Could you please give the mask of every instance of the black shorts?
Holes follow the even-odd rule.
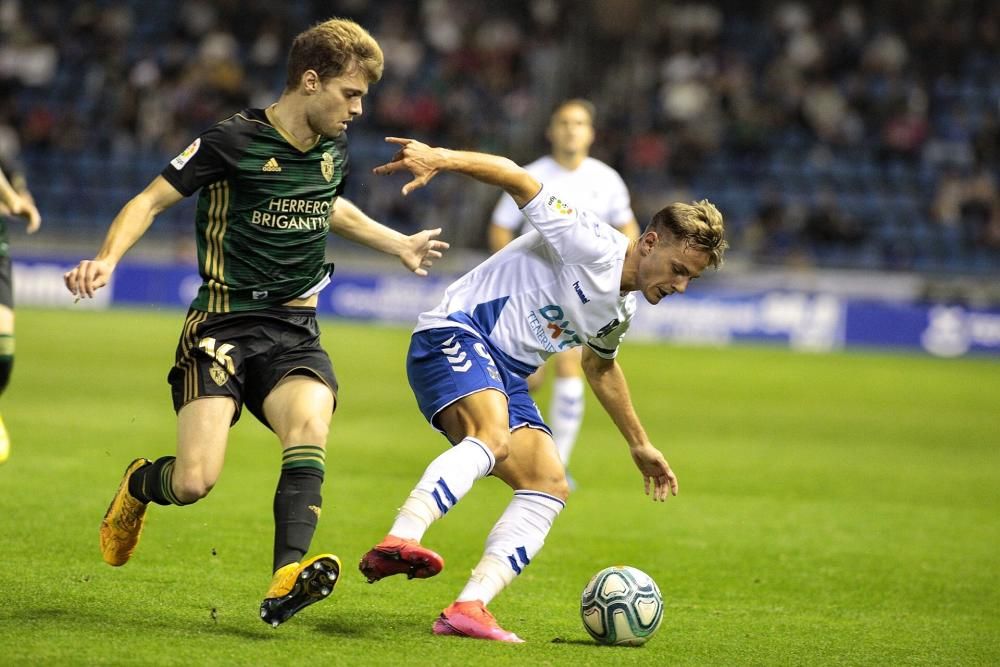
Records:
[[[14,309],[13,292],[12,264],[9,256],[0,256],[0,304],[11,309]]]
[[[338,386],[330,359],[320,344],[315,309],[281,306],[257,311],[217,314],[212,314],[192,309],[188,312],[177,349],[175,363],[167,378],[172,390],[174,409],[178,411],[190,401],[204,397],[224,396],[232,398],[237,406],[232,422],[239,420],[244,403],[256,418],[270,428],[263,412],[263,401],[281,380],[291,374],[311,374],[330,387],[336,400]]]

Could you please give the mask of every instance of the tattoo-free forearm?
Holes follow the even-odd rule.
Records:
[[[482,153],[443,149],[436,149],[441,152],[442,164],[441,169],[464,174],[482,182],[501,187],[511,195],[518,207],[522,207],[536,195],[542,185],[528,172],[508,158]]]
[[[140,193],[126,204],[114,219],[95,259],[116,265],[124,255],[143,235],[151,225],[156,215],[159,211],[154,208],[145,193]]]
[[[583,368],[589,384],[601,404],[629,445],[633,447],[648,443],[648,437],[641,424],[631,401],[629,389],[624,374],[616,361],[587,359],[586,354],[594,354],[586,349]]]
[[[406,236],[373,220],[349,200],[340,197],[336,200],[330,220],[331,230],[337,234],[349,240],[385,253],[398,256],[405,241]]]
[[[161,176],[157,176],[145,189],[130,200],[117,214],[110,227],[100,250],[95,259],[116,265],[129,248],[137,242],[149,228],[157,215],[182,199],[182,195],[168,182]]]

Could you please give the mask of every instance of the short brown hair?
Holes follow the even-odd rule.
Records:
[[[679,241],[692,248],[709,253],[709,264],[716,268],[722,266],[724,253],[729,244],[726,239],[722,214],[712,203],[706,199],[689,204],[678,202],[668,205],[655,214],[644,232],[655,231],[665,242]]]
[[[383,53],[377,42],[363,27],[348,19],[334,18],[317,24],[301,33],[294,39],[288,56],[286,89],[296,88],[303,74],[310,69],[314,70],[323,81],[340,76],[353,66],[359,67],[365,74],[369,83],[374,83],[381,78],[384,65]]]
[[[591,124],[594,125],[596,120],[596,106],[591,102],[583,98],[571,98],[562,101],[555,107],[550,115],[550,119],[566,107],[575,106],[582,108],[589,116]]]

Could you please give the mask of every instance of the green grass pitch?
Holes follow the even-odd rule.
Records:
[[[429,625],[460,589],[509,493],[496,479],[483,480],[425,539],[448,561],[444,573],[429,581],[389,579],[369,587],[355,568],[359,557],[381,536],[426,463],[446,446],[419,415],[404,377],[407,330],[324,321],[324,339],[342,384],[341,403],[330,433],[324,514],[313,546],[342,556],[346,574],[333,595],[274,631],[256,617],[269,578],[272,496],[281,456],[272,436],[247,413],[233,431],[222,479],[209,497],[191,508],[152,507],[142,542],[131,563],[118,569],[103,565],[96,545],[98,522],[129,460],[174,452],[174,418],[165,381],[183,314],[170,311],[59,312],[18,311],[17,361],[13,380],[0,406],[13,440],[12,459],[0,469],[0,596],[0,655],[4,664],[349,665],[510,665],[999,664],[1000,655],[1000,364],[987,358],[952,361],[873,353],[810,355],[763,347],[714,349],[628,343],[621,355],[638,413],[679,476],[681,495],[662,505],[648,500],[622,441],[592,397],[572,468],[579,485],[543,549],[521,577],[491,605],[503,625],[528,640],[520,647],[432,636]],[[631,564],[656,578],[668,606],[659,633],[642,648],[603,648],[589,641],[578,616],[579,594],[593,572],[611,564]]]

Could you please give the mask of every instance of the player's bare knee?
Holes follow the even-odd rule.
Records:
[[[548,473],[538,470],[513,470],[505,473],[501,478],[513,491],[529,490],[546,494],[565,502],[570,494],[570,488],[565,473],[561,471]]]
[[[193,474],[179,475],[175,473],[173,480],[172,489],[175,497],[182,503],[186,504],[193,503],[207,496],[215,484],[215,480],[208,480],[204,475],[197,473]]]
[[[325,445],[329,431],[329,415],[317,416],[309,417],[292,426],[282,438],[283,445],[310,444],[314,444]]]
[[[561,500],[565,503],[567,501],[571,491],[568,481],[564,473],[557,478],[550,479],[548,484],[549,490],[545,492]]]
[[[520,487],[539,491],[555,497],[565,502],[568,498],[570,494],[570,488],[566,476],[564,472],[548,474],[540,474],[523,481]]]
[[[475,434],[475,437],[487,445],[491,451],[497,464],[507,459],[510,451],[510,433],[508,428],[492,428],[487,430],[481,431]]]
[[[173,491],[175,496],[181,503],[188,504],[193,503],[207,496],[213,487],[207,484],[189,483],[178,485],[175,480]]]

